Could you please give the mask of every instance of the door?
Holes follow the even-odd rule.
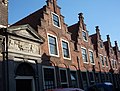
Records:
[[[32,91],[32,79],[17,79],[16,82],[16,91]]]

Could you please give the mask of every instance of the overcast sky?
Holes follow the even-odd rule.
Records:
[[[57,0],[58,4],[61,8],[61,12],[64,17],[65,15],[65,23],[69,25],[68,26],[73,24],[77,22],[78,20],[78,13],[82,12],[83,13],[85,22],[87,26],[87,30],[89,31],[89,35],[95,33],[95,26],[99,26],[100,27],[100,31],[102,36],[102,38],[105,42],[106,38],[106,35],[110,35],[112,45],[114,45],[114,41],[117,40],[119,47],[120,47],[120,12],[120,0]],[[46,0],[9,0],[9,24],[12,24],[28,15],[39,9],[44,5],[46,4]]]

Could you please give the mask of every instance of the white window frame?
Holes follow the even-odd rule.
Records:
[[[104,65],[102,63],[101,58],[99,58],[100,60],[100,64],[101,62],[102,67],[105,67],[104,56],[101,54],[98,55],[101,57],[102,55],[103,59]]]
[[[113,69],[115,69],[115,64],[114,59],[111,59],[111,64]]]
[[[84,61],[82,56],[83,63],[89,64],[88,57],[87,49],[85,47],[81,47],[81,55],[82,53],[82,49],[85,49],[86,50],[87,58],[87,62]]]
[[[103,41],[101,40],[100,39],[99,44],[100,48],[103,49],[104,45],[103,46]],[[101,44],[102,42],[102,46],[101,48]]]
[[[110,67],[109,66],[108,61],[106,56],[104,56],[104,60],[106,67]],[[108,65],[106,65],[105,58],[106,58],[107,63]]]
[[[93,53],[93,59],[94,63],[91,62],[91,59],[90,62],[93,66],[94,65],[95,65],[94,53],[93,50],[89,49],[90,50],[88,51]],[[89,60],[90,58],[90,52],[89,54]]]
[[[52,19],[52,23],[54,26],[60,29],[61,29],[61,24],[59,15],[55,14],[57,13],[51,12]],[[60,26],[58,27],[58,26],[54,24],[53,17],[53,15],[56,15],[58,17],[59,23]]]
[[[88,42],[88,39],[87,32],[84,30],[82,30],[82,39],[86,42]],[[83,37],[83,31],[84,33],[85,31],[86,35],[87,40],[86,41]]]
[[[57,87],[56,76],[56,74],[55,67],[47,66],[42,66],[42,70],[43,78],[43,82],[44,86],[43,84],[45,90],[45,86],[44,75],[44,68],[49,68],[54,70],[54,75],[55,79],[54,77],[55,81],[55,87]]]
[[[69,43],[67,40],[61,39],[62,52],[63,56],[64,59],[71,60],[71,56]],[[64,58],[64,54],[62,42],[63,41],[67,43],[68,43],[69,56],[69,58],[65,57]]]
[[[118,68],[117,61],[115,60],[114,59],[115,63],[115,68],[117,71]],[[117,66],[117,67],[116,68],[116,66]]]
[[[49,33],[47,33],[48,45],[49,51],[49,55],[52,56],[59,57],[59,52],[58,43],[57,36],[53,35]],[[49,39],[49,35],[55,38],[56,40],[57,52],[58,54],[57,55],[53,54],[51,54],[50,50]]]
[[[67,84],[68,88],[69,87],[68,80],[68,76],[67,69],[65,68],[59,68],[59,74],[60,80],[60,84]],[[61,82],[61,77],[60,70],[65,70],[66,72],[66,76],[67,82]]]

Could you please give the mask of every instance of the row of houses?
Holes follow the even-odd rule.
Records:
[[[111,36],[107,35],[107,41],[102,40],[99,26],[95,26],[95,34],[89,35],[89,32],[87,30],[86,25],[84,21],[83,13],[78,14],[78,22],[70,26],[66,25],[64,21],[64,17],[61,13],[61,9],[57,4],[57,0],[47,0],[46,2],[47,4],[40,9],[20,20],[14,24],[9,27],[5,28],[3,23],[0,32],[1,53],[0,57],[1,61],[0,62],[0,87],[1,91],[44,91],[48,89],[58,88],[75,87],[85,89],[91,85],[96,83],[107,82],[111,82],[115,90],[116,91],[120,90],[120,51],[116,40],[114,46],[111,45],[110,37]],[[7,13],[7,8],[6,11]]]

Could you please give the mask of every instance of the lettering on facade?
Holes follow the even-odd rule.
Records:
[[[17,40],[10,38],[9,37],[9,42],[8,43],[9,49],[14,50],[17,52],[18,51],[30,53],[35,54],[39,54],[39,46],[36,42],[36,44],[28,41]]]

